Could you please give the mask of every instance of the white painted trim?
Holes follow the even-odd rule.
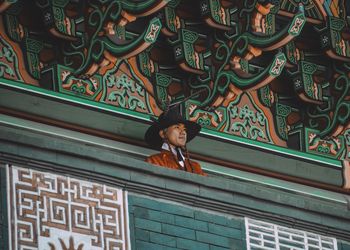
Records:
[[[252,246],[256,248],[267,250],[279,250],[281,246],[286,247],[291,247],[291,249],[299,250],[308,249],[313,248],[311,249],[328,250],[337,250],[337,242],[336,238],[321,235],[301,230],[285,227],[270,223],[256,220],[245,217],[246,239],[247,249],[250,250]],[[329,244],[330,248],[322,246],[322,243],[326,243]],[[250,241],[255,240],[260,244],[255,244]],[[264,243],[270,243],[273,247],[269,247]],[[251,233],[253,233],[257,236],[253,237],[252,238]],[[286,243],[281,243],[280,240],[281,239]],[[294,245],[288,245],[288,241],[289,242]],[[251,229],[252,227],[257,229]],[[300,247],[295,246],[299,245]]]
[[[10,165],[6,164],[5,166],[6,172],[6,178],[7,184],[6,182],[7,192],[7,204],[8,228],[8,239],[9,249],[15,249],[17,248],[12,248],[12,240],[11,225],[12,227],[11,220],[11,213],[10,204],[11,206],[10,199],[10,179]]]
[[[124,235],[126,235],[126,239],[125,240],[127,244],[128,248],[124,250],[131,250],[130,230],[129,217],[129,213],[128,198],[128,191],[124,190],[123,191],[123,197],[124,209],[123,213],[126,218],[124,218],[124,224],[125,222],[124,228],[125,228],[129,229]]]

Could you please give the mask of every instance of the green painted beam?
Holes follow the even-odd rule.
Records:
[[[142,160],[149,155],[155,153],[156,151],[146,148],[108,139],[56,127],[6,115],[0,114],[0,127],[10,127],[27,131],[31,131],[35,133],[42,134],[59,138],[76,141],[85,145],[90,145],[103,148],[107,150],[114,150],[131,156],[138,159]],[[328,194],[328,191],[284,181],[274,178],[259,175],[248,172],[222,166],[203,161],[199,161],[203,169],[207,172],[215,175],[219,175],[255,183],[259,183],[276,187],[276,188],[285,189],[322,196],[322,193]],[[316,189],[317,193],[313,193]]]
[[[144,134],[150,123],[150,116],[100,103],[81,99],[81,98],[50,91],[40,88],[7,80],[0,80],[0,107],[16,110],[34,115],[40,116],[100,131],[133,139],[138,142],[142,143]],[[248,166],[268,171],[290,176],[332,185],[340,187],[343,183],[342,167],[340,161],[296,151],[231,135],[221,133],[213,131],[207,129],[203,129],[200,135],[189,144],[190,151],[197,154],[211,158]]]
[[[231,176],[214,176],[204,177],[180,171],[172,170],[153,166],[142,161],[136,156],[122,150],[124,146],[116,142],[96,138],[96,144],[92,135],[85,138],[83,134],[67,130],[67,136],[61,136],[64,131],[59,130],[54,134],[54,127],[50,127],[51,131],[44,125],[41,130],[37,129],[41,124],[30,123],[26,124],[18,122],[11,124],[10,116],[6,123],[0,124],[0,163],[12,163],[20,166],[33,168],[64,175],[69,175],[121,187],[132,193],[137,193],[156,198],[160,198],[214,211],[223,212],[233,215],[245,216],[272,221],[279,224],[317,232],[326,231],[331,235],[345,239],[350,238],[350,217],[347,198],[341,194],[286,182],[281,180],[264,179],[260,182],[255,181],[253,176],[239,176],[239,172],[230,172]],[[7,117],[1,116],[1,121]]]

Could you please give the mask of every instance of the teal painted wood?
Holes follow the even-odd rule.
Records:
[[[338,245],[338,250],[350,250],[350,242],[339,242]]]
[[[231,249],[245,249],[244,221],[243,217],[237,217],[221,214],[214,214],[207,211],[198,209],[191,207],[165,201],[156,200],[146,197],[137,196],[129,194],[128,198],[131,238],[134,239],[132,246],[132,250],[167,249],[187,249],[192,250]]]
[[[25,112],[30,110],[31,114],[42,116],[61,121],[103,131],[109,133],[142,141],[150,119],[149,115],[144,114],[125,109],[110,106],[105,104],[42,89],[34,86],[22,84],[17,82],[1,79],[0,84],[0,98],[4,107]],[[189,144],[191,152],[210,157],[240,164],[250,166],[300,178],[304,178],[337,186],[343,186],[343,181],[341,167],[341,161],[293,150],[232,135],[222,133],[204,128],[201,132],[200,136]],[[35,104],[40,102],[40,106]]]
[[[284,182],[289,187],[283,188],[283,184],[276,185],[278,180],[271,182],[256,182],[247,178],[213,176],[205,177],[174,170],[152,166],[122,150],[110,146],[107,141],[95,145],[91,137],[87,141],[75,138],[72,130],[69,135],[62,136],[43,133],[45,125],[41,130],[21,129],[8,123],[5,127],[0,125],[0,162],[14,163],[15,165],[68,175],[121,187],[132,193],[146,195],[154,198],[177,202],[194,208],[189,210],[182,207],[175,207],[168,203],[164,204],[154,200],[142,200],[142,206],[135,206],[132,212],[138,214],[138,225],[151,221],[147,228],[138,228],[143,230],[158,233],[162,233],[162,223],[166,223],[168,232],[172,233],[177,226],[183,228],[178,234],[183,235],[188,232],[187,240],[194,240],[193,233],[198,231],[210,234],[215,234],[219,227],[209,226],[210,222],[225,227],[240,229],[240,225],[233,221],[229,222],[221,217],[214,214],[208,214],[199,208],[204,208],[213,212],[261,219],[284,226],[320,232],[327,232],[327,235],[346,240],[350,239],[350,216],[346,199],[343,194],[334,193],[318,189],[311,190],[305,186]],[[132,238],[132,244],[141,244],[142,239]],[[186,224],[185,219],[191,222]]]
[[[0,201],[0,249],[9,249],[8,236],[8,228],[7,203],[7,199],[6,174],[6,170],[5,168],[0,166],[0,196],[1,194]]]

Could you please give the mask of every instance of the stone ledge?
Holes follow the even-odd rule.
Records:
[[[108,106],[106,104],[94,102],[75,97],[49,91],[40,88],[2,79],[0,83],[0,111],[12,110],[31,116],[33,120],[39,117],[47,122],[64,124],[69,124],[79,129],[85,129],[92,133],[102,133],[122,137],[130,140],[134,143],[139,145],[143,144],[143,136],[150,122],[149,116]],[[269,144],[257,142],[234,136],[220,134],[214,131],[203,129],[200,135],[190,143],[189,147],[195,158],[207,161],[217,160],[240,167],[244,170],[273,175],[289,176],[296,181],[304,179],[309,181],[341,188],[344,184],[342,166],[340,161],[326,158],[284,148]],[[141,153],[133,152],[136,155]],[[217,162],[213,164],[222,164]]]
[[[321,198],[293,190],[283,190],[274,187],[232,178],[232,179],[215,176],[204,177],[184,172],[154,166],[132,157],[124,152],[81,143],[81,142],[17,128],[0,126],[0,162],[49,171],[65,175],[71,175],[93,180],[124,188],[130,192],[147,195],[153,197],[174,201],[193,206],[240,216],[247,216],[260,219],[268,219],[277,223],[310,231],[322,231],[339,238],[350,239],[350,215],[345,197],[340,194],[329,192],[330,198]]]

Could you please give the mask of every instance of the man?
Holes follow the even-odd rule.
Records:
[[[147,131],[145,135],[145,141],[152,147],[162,151],[159,153],[148,157],[145,161],[152,164],[169,168],[181,170],[202,175],[206,175],[202,170],[199,163],[190,160],[188,154],[186,147],[186,143],[193,139],[199,132],[201,128],[197,123],[185,120],[177,111],[175,108],[171,108],[160,115],[157,121],[155,121]]]

